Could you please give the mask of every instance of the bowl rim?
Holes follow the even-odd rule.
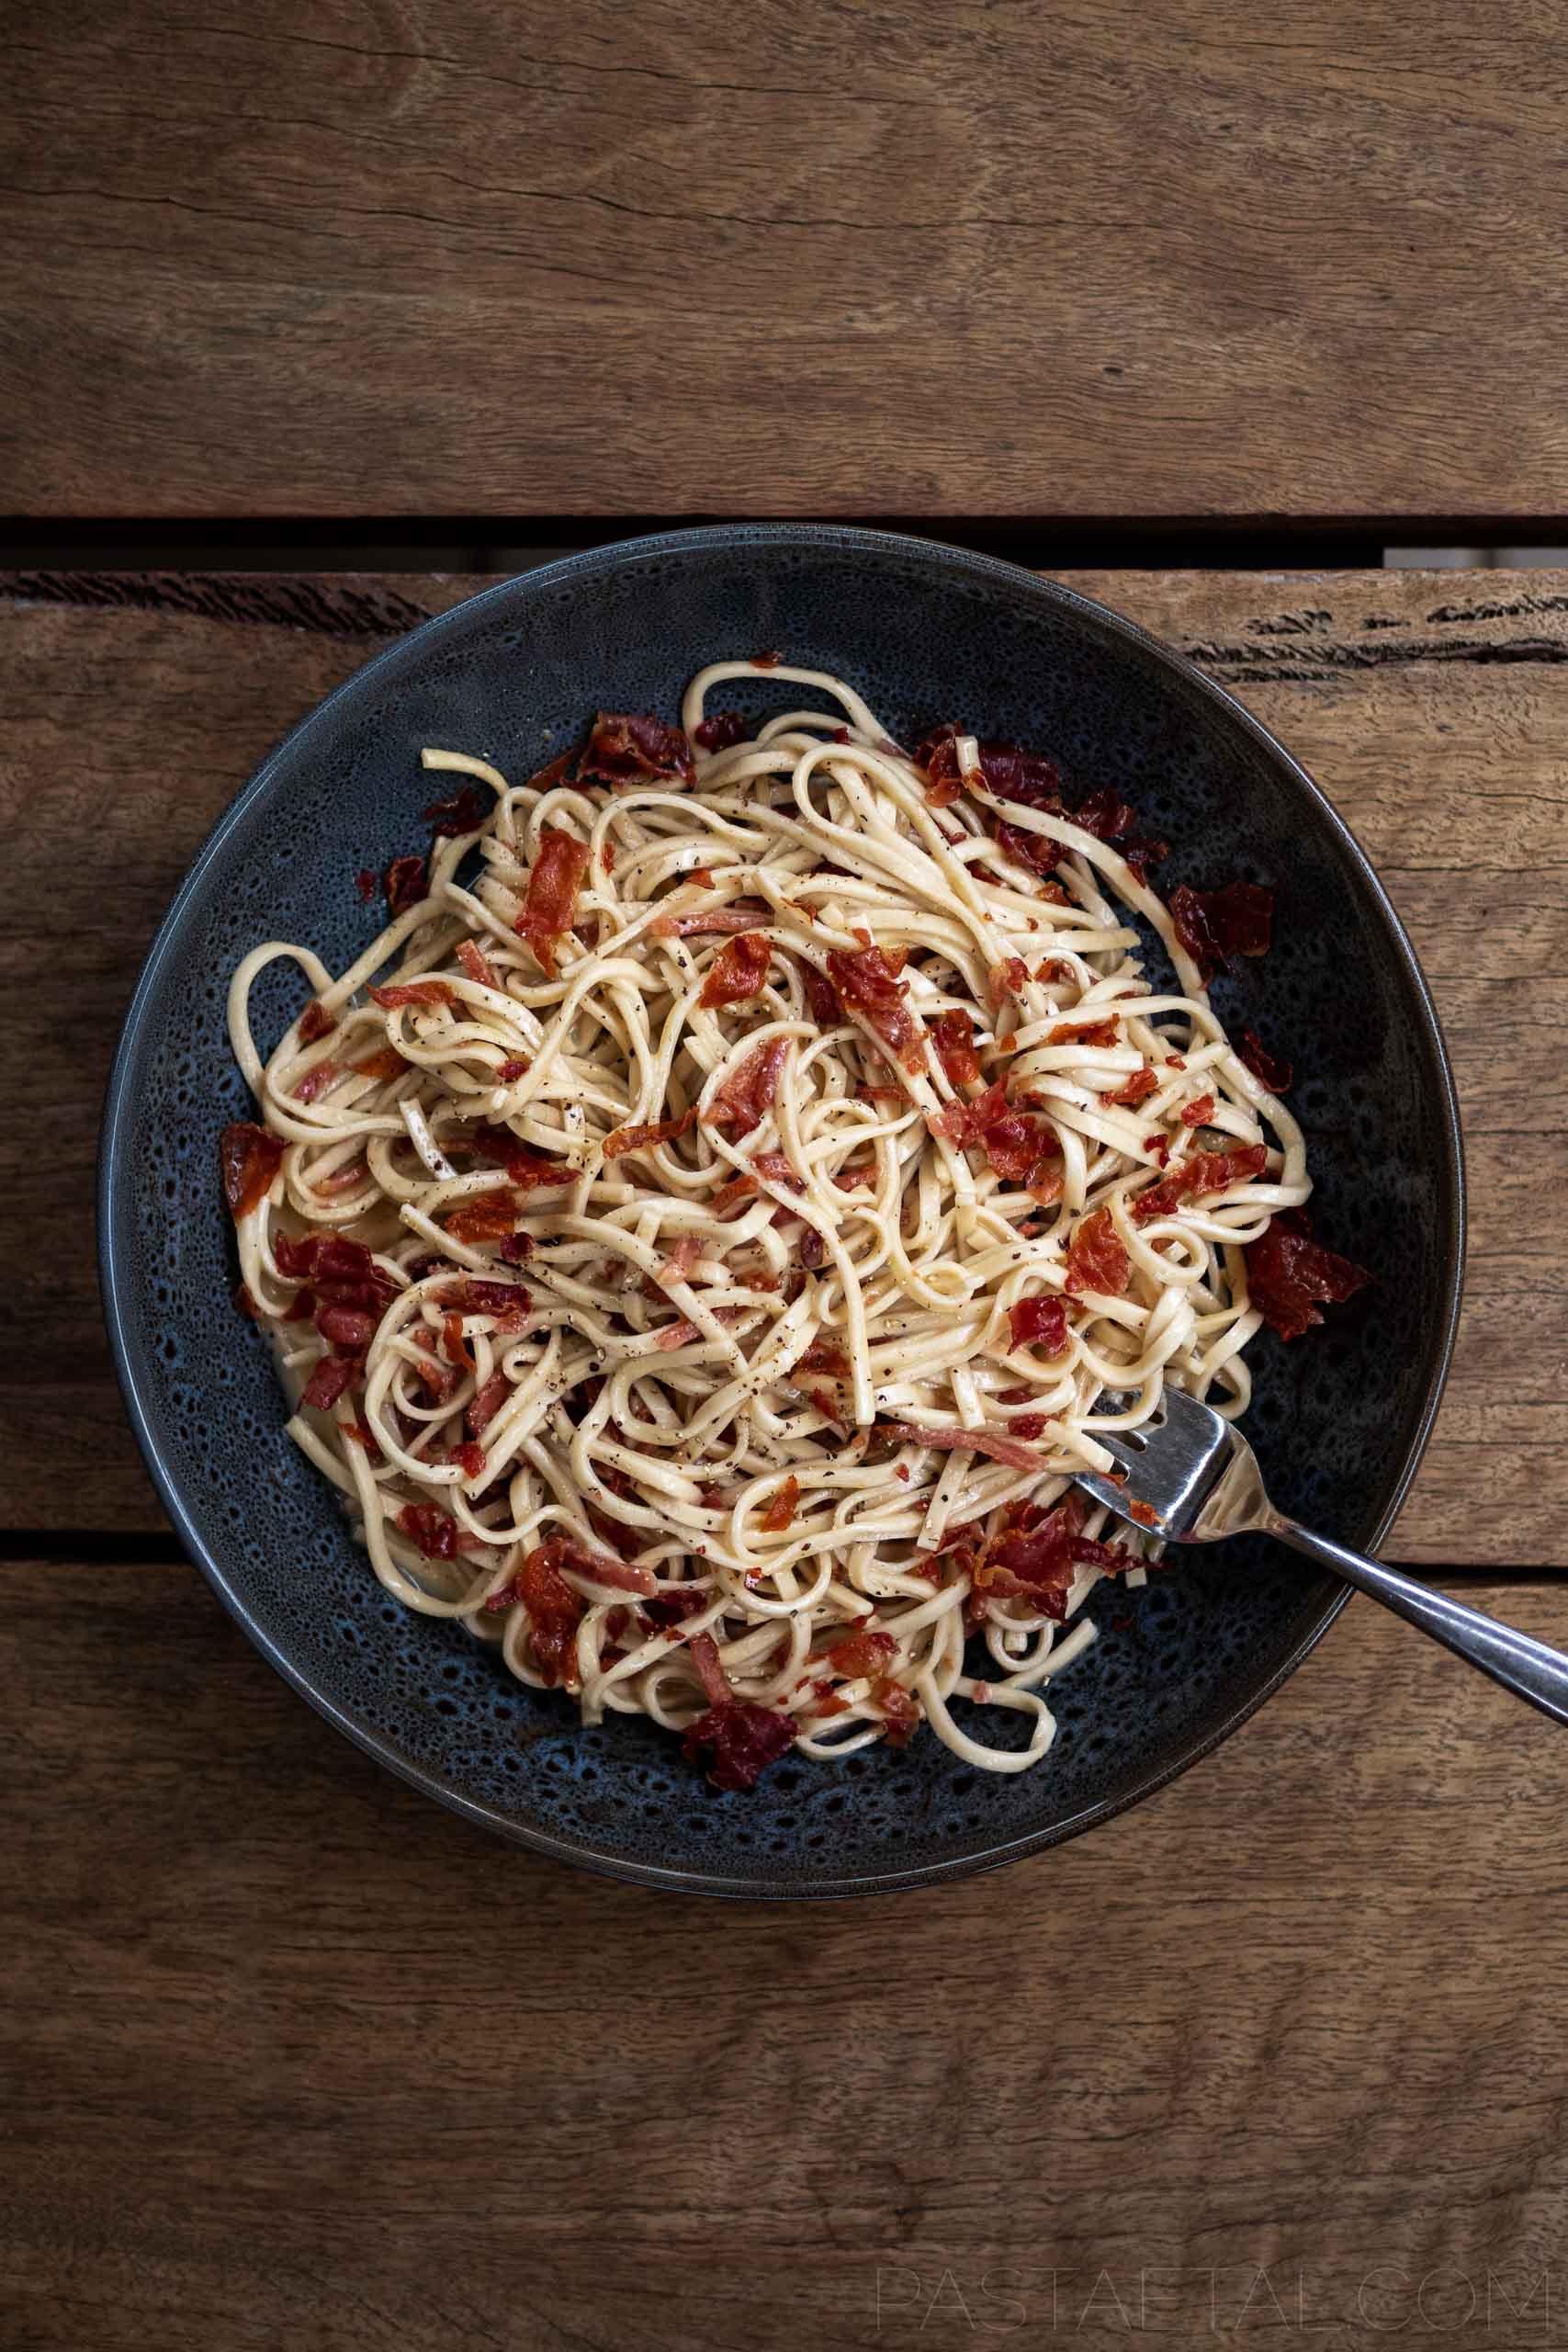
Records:
[[[662,555],[787,548],[910,554],[1048,606],[1077,613],[1168,672],[1212,704],[1289,775],[1351,864],[1382,924],[1438,1082],[1444,1150],[1439,1182],[1441,1316],[1428,1340],[1422,1405],[1401,1467],[1367,1544],[1376,1551],[1396,1517],[1427,1448],[1451,1363],[1462,1297],[1466,1238],[1464,1154],[1457,1091],[1436,1006],[1405,929],[1361,845],[1303,763],[1232,693],[1139,623],[1055,579],[947,541],[854,525],[741,521],[660,530],[573,552],[495,582],[405,632],[333,688],[273,747],[209,832],[157,929],[126,1012],[106,1092],[96,1176],[99,1283],[112,1361],[131,1427],[152,1482],[181,1542],[227,1611],[265,1658],[321,1716],[400,1779],[469,1821],[531,1850],[626,1883],[733,1900],[832,1900],[952,1883],[1056,1846],[1143,1802],[1216,1748],[1278,1691],[1324,1634],[1351,1595],[1348,1585],[1330,1594],[1274,1670],[1126,1790],[1092,1801],[1045,1827],[998,1838],[933,1863],[834,1873],[806,1882],[644,1862],[521,1821],[446,1784],[352,1709],[325,1695],[263,1628],[199,1530],[162,1453],[133,1383],[127,1321],[130,1282],[118,1243],[131,1204],[125,1149],[134,1066],[161,975],[205,877],[251,809],[266,797],[279,771],[316,732],[331,732],[339,703],[408,659],[411,650],[470,622],[475,607]]]

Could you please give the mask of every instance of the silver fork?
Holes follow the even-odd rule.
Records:
[[[1078,1486],[1134,1525],[1177,1544],[1207,1543],[1250,1532],[1273,1535],[1367,1593],[1558,1722],[1568,1723],[1568,1657],[1393,1568],[1348,1549],[1285,1517],[1270,1505],[1251,1444],[1211,1407],[1167,1386],[1157,1418],[1134,1429],[1101,1430],[1090,1418],[1087,1430],[1114,1457],[1118,1475],[1079,1474]]]

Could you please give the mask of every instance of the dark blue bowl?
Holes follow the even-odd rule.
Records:
[[[553,563],[426,623],[349,679],[275,752],[215,830],[172,906],[136,989],[108,1091],[101,1172],[101,1268],[110,1340],[133,1425],[167,1511],[221,1599],[267,1658],[330,1720],[413,1784],[528,1847],[647,1883],[739,1895],[827,1895],[889,1889],[975,1871],[1072,1835],[1146,1794],[1215,1745],[1284,1680],[1338,1610],[1346,1592],[1279,1551],[1244,1542],[1180,1558],[1141,1594],[1110,1590],[1096,1611],[1101,1637],[1053,1690],[1059,1739],[1040,1767],[1014,1777],[975,1773],[923,1732],[903,1754],[881,1747],[825,1768],[785,1759],[750,1796],[716,1795],[652,1725],[622,1717],[586,1732],[563,1697],[525,1690],[458,1629],[405,1614],[382,1592],[322,1481],[291,1446],[267,1350],[231,1307],[231,1238],[216,1181],[217,1135],[249,1102],[225,1041],[224,985],[240,954],[269,935],[310,943],[341,969],[379,923],[351,878],[423,840],[423,742],[490,753],[516,776],[572,739],[595,707],[673,710],[684,681],[705,661],[772,648],[850,678],[902,738],[951,716],[1052,751],[1073,784],[1122,788],[1174,849],[1163,882],[1257,878],[1279,893],[1273,953],[1218,986],[1220,1010],[1295,1063],[1294,1104],[1308,1129],[1321,1236],[1376,1271],[1376,1286],[1288,1349],[1265,1333],[1253,1349],[1258,1394],[1248,1424],[1278,1501],[1336,1538],[1372,1548],[1392,1521],[1427,1437],[1450,1357],[1463,1263],[1461,1139],[1450,1070],[1432,1005],[1405,934],[1358,845],[1303,770],[1235,700],[1131,623],[1019,569],[951,548],[852,527],[722,526],[644,538]],[[299,998],[298,976],[276,966],[252,1002],[261,1043],[271,1046]]]

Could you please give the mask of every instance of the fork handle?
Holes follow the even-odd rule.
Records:
[[[1379,1601],[1559,1723],[1568,1724],[1568,1657],[1394,1568],[1348,1550],[1288,1519],[1271,1514],[1267,1531]]]

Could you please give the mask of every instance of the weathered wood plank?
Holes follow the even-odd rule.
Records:
[[[1568,1284],[1568,1242],[1552,1207],[1568,1178],[1568,1136],[1556,1069],[1568,991],[1568,577],[1544,574],[1500,589],[1495,575],[1351,574],[1291,578],[1127,573],[1075,579],[1201,658],[1303,757],[1365,842],[1408,923],[1437,989],[1458,1069],[1472,1176],[1472,1272],[1460,1351],[1438,1432],[1392,1546],[1402,1558],[1562,1565],[1568,1561],[1568,1424],[1562,1300]],[[0,920],[0,1057],[14,1100],[36,1102],[52,1144],[45,1156],[20,1125],[0,1133],[0,1172],[10,1211],[3,1248],[13,1343],[0,1370],[0,1398],[17,1439],[0,1467],[0,1524],[150,1528],[162,1522],[120,1419],[99,1329],[89,1249],[93,1140],[113,1039],[141,951],[200,837],[267,747],[331,685],[396,632],[477,583],[434,579],[138,579],[14,577],[0,592],[8,707],[0,765],[11,881]],[[44,970],[65,996],[58,1027],[39,1033],[34,984]]]
[[[1551,10],[1475,14],[1458,0],[1390,0],[1359,14],[1179,0],[1153,11],[1093,0],[1068,11],[899,2],[874,17],[835,0],[714,11],[682,0],[519,6],[498,0],[276,0],[268,9],[68,0],[31,12],[11,45],[0,144],[0,297],[10,329],[0,361],[0,508],[50,515],[793,514],[1327,517],[1568,514],[1562,74]]]
[[[447,2352],[970,2346],[1021,2297],[1017,2342],[1196,2346],[1233,2329],[1257,2277],[1326,2352],[1377,2341],[1357,2306],[1411,2343],[1541,2345],[1541,2273],[1562,2292],[1564,2154],[1559,1986],[1568,1967],[1560,1851],[1568,1747],[1543,1721],[1360,1600],[1264,1714],[1185,1780],[1089,1838],[982,1881],[863,1905],[716,1909],[572,1874],[471,1831],[357,1756],[263,1668],[187,1568],[92,1570],[10,1568],[0,1633],[7,1854],[0,1912],[13,1968],[0,2025],[8,2114],[0,2216],[0,2335],[36,2352]],[[1535,1633],[1568,1636],[1563,1591],[1498,1588],[1487,1600]],[[1470,2279],[1483,2310],[1492,2271],[1495,2332],[1450,2330]],[[1533,2285],[1534,2319],[1514,2330],[1506,2312]]]

